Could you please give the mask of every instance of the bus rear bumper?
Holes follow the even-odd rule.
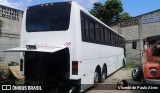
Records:
[[[160,85],[160,79],[145,79],[145,83],[148,84]]]

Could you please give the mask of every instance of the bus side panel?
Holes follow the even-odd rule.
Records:
[[[107,71],[108,69],[108,74],[111,74],[112,73],[121,67],[122,67],[122,64],[124,56],[123,49],[118,47],[109,46],[105,45],[101,45],[92,43],[85,42],[81,45],[83,45],[82,48],[82,49],[84,52],[82,55],[83,60],[93,60],[98,59],[98,62],[92,63],[90,63],[95,65],[95,67],[98,65],[102,66],[100,67],[102,68],[104,64],[106,64],[108,68]],[[92,73],[94,70],[96,69],[92,70]]]

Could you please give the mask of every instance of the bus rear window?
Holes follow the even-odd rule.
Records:
[[[59,3],[47,4],[34,6],[30,7],[27,9],[26,20],[26,28],[27,32],[34,32],[51,31],[64,31],[68,29],[69,28],[70,18],[71,4],[68,2],[63,3],[65,2],[61,3]]]

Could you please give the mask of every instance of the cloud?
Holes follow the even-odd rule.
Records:
[[[88,10],[92,9],[93,5],[93,3],[98,2],[100,2],[100,0],[72,0],[78,3],[86,9]],[[70,1],[68,0],[63,0],[66,1]]]
[[[100,0],[83,0],[84,1],[80,3],[80,4],[88,10],[92,9],[93,5],[93,3],[98,2],[100,2]],[[83,1],[81,0],[79,0],[79,1]]]
[[[0,5],[2,5],[14,8],[22,10],[24,10],[28,4],[32,2],[32,0],[26,0],[14,1],[15,2],[8,0],[0,0]]]
[[[18,9],[23,10],[28,6],[31,6],[29,5],[34,4],[32,3],[36,1],[34,0],[0,0],[0,5],[2,5],[14,8]],[[101,1],[99,0],[73,0],[75,1],[88,10],[92,9],[93,5],[93,3]],[[69,0],[61,0],[64,1],[71,1]],[[37,1],[39,2],[43,1],[41,0]],[[49,0],[51,1],[53,0]],[[59,0],[55,0],[57,1]]]

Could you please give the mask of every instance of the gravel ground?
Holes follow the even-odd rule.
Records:
[[[128,90],[130,89],[126,90],[119,90],[117,87],[117,83],[118,81],[123,79],[127,80],[127,81],[130,87],[130,84],[143,84],[140,82],[136,82],[132,80],[132,78],[131,74],[132,68],[123,68],[119,70],[107,78],[104,83],[100,84],[96,87],[95,88],[91,88],[85,91],[85,93],[160,93],[160,90]],[[109,87],[110,88],[106,88],[108,85]],[[106,87],[104,88],[102,88],[102,87]]]

